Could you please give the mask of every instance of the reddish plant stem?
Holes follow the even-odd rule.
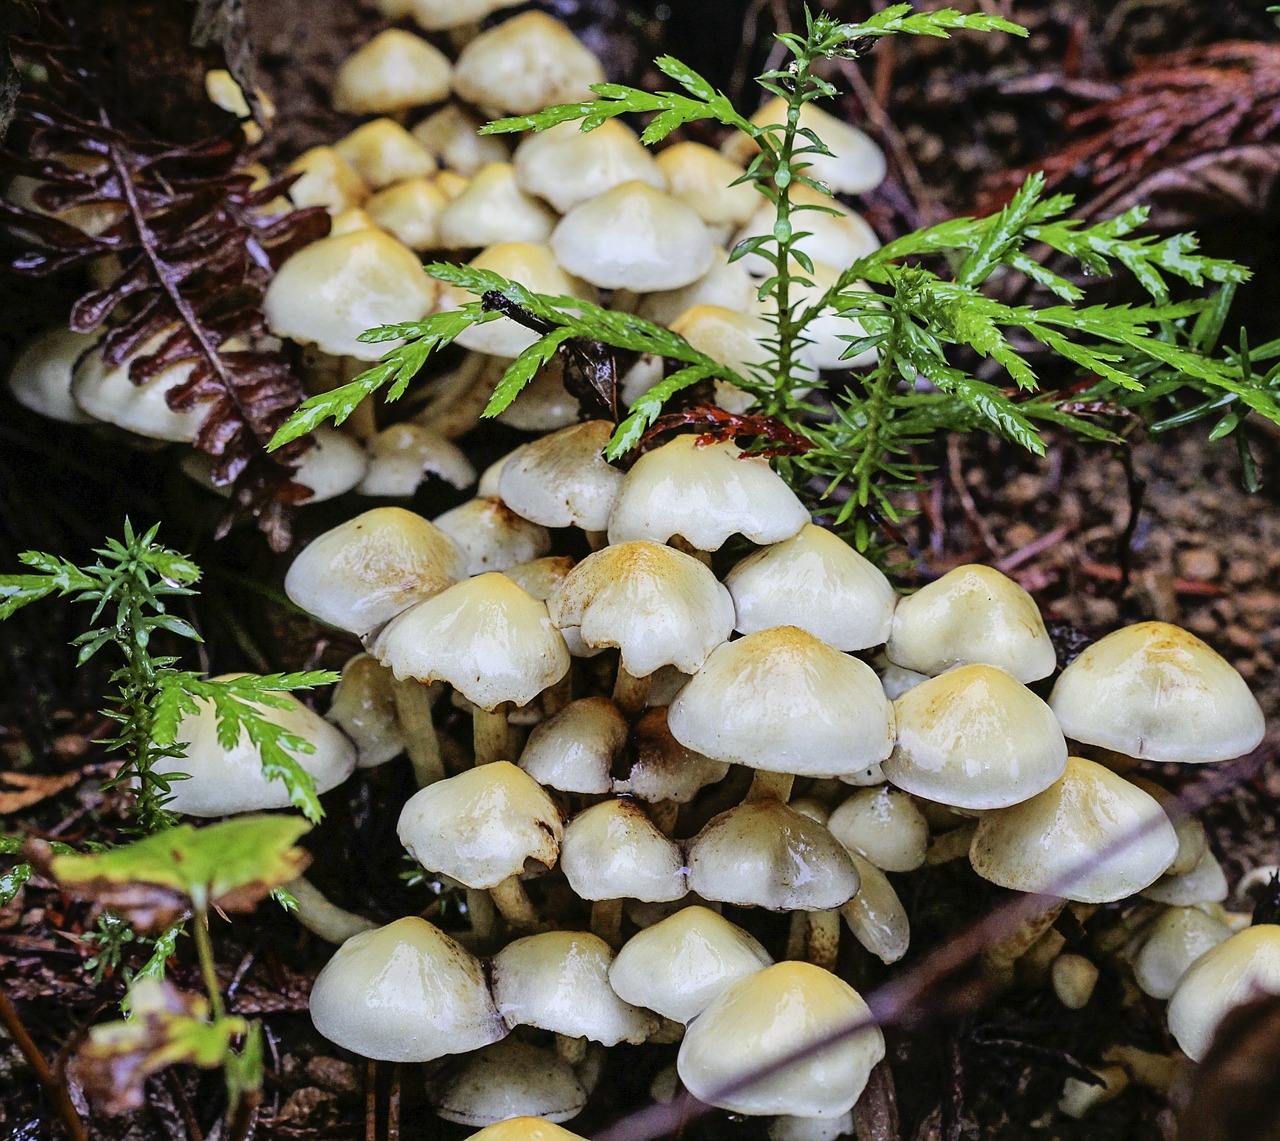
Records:
[[[31,1037],[4,989],[0,987],[0,1020],[36,1075],[38,1081],[56,1108],[64,1129],[71,1141],[87,1141],[87,1135],[82,1121],[71,1100],[66,1086],[53,1071]]]

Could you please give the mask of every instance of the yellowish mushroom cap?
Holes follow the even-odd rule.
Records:
[[[432,309],[436,296],[436,284],[427,277],[415,253],[389,235],[377,229],[364,229],[311,243],[287,260],[267,287],[262,310],[273,333],[304,343],[314,343],[327,353],[374,361],[402,341],[368,343],[358,340],[361,333],[378,326],[419,321]]]
[[[595,98],[589,87],[606,79],[599,61],[561,22],[543,12],[529,11],[508,19],[480,34],[465,47],[455,65],[453,83],[458,96],[475,105],[517,115],[536,112],[550,105]]]
[[[879,250],[881,242],[875,232],[861,215],[829,197],[800,184],[792,184],[791,201],[803,208],[792,214],[791,223],[794,233],[805,235],[794,240],[793,249],[805,254],[813,261],[844,266]],[[772,204],[765,200],[734,237],[736,244],[748,238],[772,235],[776,211]],[[749,253],[742,259],[752,273],[762,276],[773,272],[771,264],[759,254]]]
[[[428,429],[414,423],[403,423],[390,426],[367,440],[368,468],[357,489],[362,495],[410,497],[428,476],[435,476],[457,489],[465,488],[476,481],[476,472],[464,453],[454,444]]]
[[[884,871],[904,872],[916,869],[924,863],[929,840],[929,825],[913,800],[904,792],[886,785],[861,789],[850,796],[832,812],[826,827],[850,852],[859,854]]]
[[[609,119],[591,132],[583,132],[578,123],[565,123],[529,135],[517,146],[513,160],[518,180],[524,190],[545,200],[561,214],[626,182],[640,180],[660,191],[667,190],[667,181],[654,158],[640,142],[635,132],[618,120]]]
[[[450,102],[418,123],[410,133],[453,172],[469,177],[488,163],[509,161],[511,153],[502,136],[482,136],[478,132],[483,120],[458,104]]]
[[[364,768],[377,766],[390,760],[404,751],[405,742],[397,720],[392,673],[369,654],[361,653],[352,657],[343,665],[339,682],[335,688],[326,718],[337,725],[355,744],[358,752],[357,767]]]
[[[380,33],[349,57],[338,70],[333,91],[333,106],[340,111],[353,114],[392,114],[417,106],[438,102],[449,94],[451,66],[447,58],[427,41],[406,31],[392,28]]]
[[[611,791],[610,769],[614,759],[626,744],[628,733],[626,721],[613,703],[604,697],[587,697],[571,702],[549,719],[534,727],[519,759],[519,765],[542,785],[563,791],[591,794],[602,794]]]
[[[569,1132],[559,1126],[535,1117],[520,1117],[510,1119],[488,1127],[472,1135],[466,1141],[586,1141],[580,1135]]]
[[[615,798],[602,801],[578,813],[567,825],[562,843],[560,867],[575,895],[584,900],[635,899],[651,902],[673,901],[687,895],[686,871],[680,847],[657,828],[640,805],[632,800]]]
[[[1173,993],[1184,974],[1201,956],[1230,937],[1231,931],[1224,923],[1197,907],[1170,907],[1163,913],[1143,939],[1133,959],[1134,979],[1145,994],[1158,999],[1168,999]]]
[[[670,194],[695,210],[708,225],[743,225],[751,216],[762,199],[750,183],[738,183],[745,171],[742,166],[711,148],[697,142],[685,141],[666,148],[656,154],[657,165],[665,176]]]
[[[434,523],[456,542],[467,560],[468,574],[476,575],[491,571],[502,571],[546,555],[551,547],[551,536],[545,528],[518,515],[498,497],[472,499],[437,517]]]
[[[411,249],[418,251],[432,249],[440,245],[438,225],[439,217],[449,201],[433,182],[425,178],[415,178],[400,182],[377,193],[366,201],[366,210],[371,221]]]
[[[1062,777],[1046,790],[1020,804],[987,812],[980,817],[970,850],[970,862],[979,875],[1005,888],[1098,904],[1123,899],[1150,885],[1177,855],[1177,838],[1172,825],[1155,799],[1103,766],[1072,756]]]
[[[1262,711],[1240,674],[1204,642],[1181,628],[1162,622],[1146,622],[1116,630],[1086,649],[1063,671],[1050,697],[1050,705],[1068,737],[1138,758],[1193,763],[1221,761],[1247,753],[1261,742],[1266,728]]]
[[[845,1114],[860,1097],[873,1067],[885,1056],[884,1038],[863,998],[845,982],[824,969],[805,962],[784,962],[765,968],[730,985],[690,1026],[680,1047],[677,1064],[681,1080],[695,1097],[730,1111],[753,1115],[778,1114],[827,1118]],[[864,1024],[866,1028],[727,1096],[716,1096],[717,1090],[848,1027]]]
[[[427,31],[442,31],[478,23],[496,11],[516,5],[521,0],[402,0],[405,14],[410,15],[419,27]]]
[[[347,209],[361,205],[369,195],[370,188],[363,178],[335,148],[327,146],[317,146],[303,153],[287,167],[286,173],[301,175],[287,191],[289,199],[295,207],[323,206],[332,214],[338,214]]]
[[[504,242],[546,242],[556,225],[556,217],[548,208],[517,185],[515,168],[509,162],[493,162],[477,171],[464,191],[449,203],[438,219],[441,244],[449,249],[469,249],[492,246]]]
[[[378,118],[361,125],[334,144],[334,148],[375,190],[409,178],[425,177],[434,173],[437,167],[436,161],[423,145],[398,123],[388,118]]]

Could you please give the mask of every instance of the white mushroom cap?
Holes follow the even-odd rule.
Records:
[[[1101,903],[1126,898],[1152,883],[1177,855],[1177,836],[1156,800],[1103,766],[1072,756],[1062,777],[1045,791],[1020,804],[982,814],[970,848],[970,862],[980,876],[1007,888],[1089,903]]]
[[[451,170],[469,178],[487,163],[510,161],[510,151],[506,142],[499,136],[482,136],[477,132],[484,121],[459,104],[450,102],[418,123],[410,133]]]
[[[437,286],[425,273],[415,253],[381,230],[364,229],[313,242],[287,260],[269,284],[263,302],[263,311],[272,332],[304,343],[313,342],[332,355],[375,361],[401,341],[367,343],[357,340],[364,331],[383,325],[419,321],[433,308]]]
[[[566,428],[577,423],[580,415],[580,403],[565,387],[562,357],[556,355],[536,371],[531,381],[522,388],[515,398],[497,417],[498,422],[521,431],[547,433]]]
[[[1172,906],[1186,906],[1195,904],[1214,903],[1227,899],[1229,888],[1223,869],[1212,851],[1207,848],[1191,870],[1180,875],[1165,874],[1141,892],[1144,897]]]
[[[334,144],[334,148],[361,176],[374,189],[382,188],[406,179],[424,177],[435,172],[437,165],[435,159],[419,141],[396,121],[383,117],[364,123]]]
[[[1023,588],[995,569],[977,564],[957,567],[898,603],[885,653],[891,663],[930,675],[939,674],[955,665],[979,663],[998,667],[1024,683],[1047,677],[1055,667],[1055,652],[1035,602]]]
[[[549,243],[558,261],[570,272],[599,287],[640,292],[675,289],[697,280],[712,267],[714,246],[704,223],[693,210],[643,181],[631,180],[572,208],[555,228]]]
[[[856,895],[842,906],[841,913],[857,941],[887,965],[900,960],[908,949],[910,936],[909,918],[897,893],[882,870],[859,853],[850,851],[850,855],[859,874],[860,886]]]
[[[599,61],[561,22],[540,11],[529,11],[508,19],[480,34],[464,48],[456,63],[453,76],[454,89],[461,98],[476,105],[516,115],[533,113],[550,105],[595,98],[590,87],[606,79]]]
[[[684,746],[671,735],[667,720],[668,708],[661,706],[648,710],[632,728],[632,740],[635,756],[627,777],[614,781],[614,792],[635,796],[648,802],[671,801],[680,804],[690,802],[702,788],[723,779],[730,769],[728,762],[714,760]]]
[[[189,779],[173,781],[166,807],[175,812],[204,817],[290,807],[291,798],[284,780],[267,778],[260,750],[243,727],[235,744],[227,749],[220,740],[215,706],[211,700],[196,697],[197,712],[180,715],[175,730],[175,744],[186,752],[183,756],[159,758],[153,768],[160,777],[179,772],[188,774]],[[356,768],[356,748],[346,736],[287,692],[277,695],[288,707],[276,708],[245,699],[265,720],[310,743],[314,751],[285,750],[313,779],[318,793],[326,792],[346,780]],[[225,680],[238,676],[233,674],[212,680]]]
[[[542,785],[568,792],[602,794],[611,791],[610,769],[613,760],[625,745],[628,733],[626,720],[611,701],[603,697],[588,697],[571,702],[556,714],[533,729],[519,759],[519,766]]]
[[[438,219],[449,200],[433,181],[423,178],[413,178],[390,186],[369,198],[365,204],[369,219],[410,249],[417,251],[433,249],[440,245]]]
[[[330,1040],[365,1057],[400,1062],[428,1061],[446,1054],[477,1049],[503,1038],[506,1031],[489,994],[481,964],[461,946],[424,919],[409,917],[347,939],[321,971],[311,991],[310,1012],[317,1031]]]
[[[740,449],[730,441],[698,445],[696,435],[680,435],[641,457],[624,477],[609,523],[608,536],[611,544],[639,538],[665,542],[678,535],[698,550],[717,551],[732,534],[740,533],[756,544],[775,543],[794,536],[809,519],[808,511],[764,458],[743,457]]]
[[[688,674],[700,668],[710,652],[730,635],[733,620],[732,603],[727,590],[699,560],[658,543],[638,541],[603,547],[577,564],[547,603],[553,621],[561,629],[574,628],[586,647],[618,646],[624,668],[635,677],[646,677],[664,665],[674,665]]]
[[[489,889],[524,871],[528,861],[549,868],[555,864],[564,832],[561,814],[548,794],[530,776],[506,760],[482,765],[422,788],[404,804],[396,829],[402,844],[425,869],[443,873],[471,888]]]
[[[472,1127],[490,1125],[526,1114],[552,1123],[571,1119],[585,1107],[587,1095],[570,1064],[552,1052],[538,1048],[511,1035],[462,1059],[443,1076],[428,1083],[428,1097],[438,1117]]]
[[[340,679],[334,690],[326,718],[337,725],[357,747],[357,767],[366,768],[384,764],[405,750],[405,742],[397,720],[392,673],[369,654],[361,653],[352,657],[343,665]]]
[[[544,242],[549,238],[556,224],[556,216],[544,205],[528,194],[517,185],[515,168],[508,162],[492,162],[481,168],[464,191],[450,202],[439,217],[440,244],[449,249],[460,249],[486,247],[503,242]]]
[[[641,297],[635,311],[639,315],[660,325],[670,325],[688,310],[703,304],[740,312],[754,311],[757,307],[755,282],[739,261],[729,262],[727,253],[723,249],[715,248],[711,268],[701,277],[688,285],[673,290],[648,293]]]
[[[872,1069],[885,1055],[883,1033],[872,1023],[870,1010],[857,992],[830,972],[806,962],[784,962],[765,968],[730,985],[690,1026],[681,1045],[677,1062],[681,1079],[693,1096],[730,1111],[754,1115],[783,1114],[811,1117],[836,1117],[848,1111],[861,1095]],[[714,1098],[716,1090],[850,1026],[867,1023],[866,1031],[846,1038],[725,1098]]]
[[[1184,629],[1162,622],[1145,622],[1115,631],[1087,648],[1062,672],[1049,701],[1067,736],[1138,758],[1195,763],[1225,760],[1247,753],[1261,742],[1266,728],[1262,711],[1241,676],[1208,645]]]
[[[372,651],[400,677],[446,681],[477,706],[490,710],[507,701],[523,706],[564,676],[571,662],[563,639],[550,621],[544,604],[534,599],[508,577],[489,572],[466,580],[417,605],[387,625],[375,642]]]
[[[137,357],[157,352],[176,330],[172,327],[153,336],[119,365],[109,367],[103,360],[101,347],[96,347],[80,358],[74,369],[71,390],[75,403],[91,417],[152,439],[189,442],[196,438],[209,413],[208,404],[198,404],[187,410],[173,410],[167,404],[167,394],[190,378],[196,362],[189,359],[163,369],[150,380],[137,385],[129,377],[130,366]]]
[[[680,848],[656,827],[638,803],[625,799],[609,799],[587,808],[574,817],[566,828],[561,854],[561,868],[576,896],[587,901],[628,898],[660,903],[681,898],[688,893]]]
[[[608,975],[613,988],[625,1000],[685,1025],[700,1014],[728,985],[773,963],[771,956],[753,936],[704,906],[692,905],[634,935],[618,953]]]
[[[80,334],[61,325],[44,331],[28,342],[15,357],[7,378],[8,387],[16,400],[25,407],[49,418],[68,423],[90,423],[94,420],[76,404],[71,395],[72,373],[77,360],[98,341],[98,334]]]
[[[400,29],[389,29],[376,36],[353,54],[338,69],[333,91],[333,104],[336,110],[353,114],[389,114],[441,100],[449,94],[451,66],[447,58],[426,40]]]
[[[798,156],[797,161],[809,164],[805,175],[823,183],[838,193],[861,194],[879,185],[886,175],[886,161],[882,151],[865,133],[830,114],[809,101],[800,108],[799,128],[817,133],[831,154],[809,154]],[[774,96],[751,116],[751,122],[758,127],[786,124],[788,109],[786,99]],[[722,148],[725,154],[738,163],[747,163],[760,149],[747,134],[735,133]],[[801,137],[797,145],[806,147],[809,143]],[[780,141],[781,131],[771,133]]]
[[[286,174],[299,174],[287,192],[289,201],[297,208],[322,206],[335,215],[362,204],[368,196],[370,188],[363,178],[334,147],[318,146],[309,149],[288,165]]]
[[[672,702],[668,716],[671,732],[681,743],[709,757],[769,771],[824,777],[856,772],[888,757],[894,741],[893,712],[872,669],[863,662],[840,653],[797,627],[778,627],[751,634],[713,650],[702,668]]]
[[[572,1037],[583,1037],[611,1046],[623,1041],[639,1044],[658,1027],[657,1016],[624,1002],[607,982],[614,954],[602,938],[584,932],[556,931],[524,937],[509,944],[493,958],[491,966],[492,985],[496,1006],[509,1027],[530,1025]]]
[[[1204,954],[1230,937],[1231,931],[1226,925],[1197,907],[1173,907],[1163,913],[1143,940],[1133,960],[1134,978],[1141,990],[1153,998],[1168,999],[1187,970]]]
[[[450,538],[426,520],[400,508],[387,507],[370,510],[317,537],[294,559],[283,584],[290,600],[322,621],[364,637],[409,607],[457,582],[466,573],[462,554]]]
[[[315,503],[335,498],[357,487],[367,472],[368,462],[364,449],[358,441],[341,431],[323,425],[311,431],[313,446],[301,454],[293,475],[294,482],[308,489],[309,494],[298,503]],[[218,463],[217,458],[204,452],[191,451],[180,462],[181,470],[195,482],[216,494],[229,498],[233,492],[232,484],[214,484],[213,474]]]
[[[545,602],[555,591],[574,565],[574,559],[569,556],[547,556],[508,568],[503,572],[536,599]]]
[[[548,245],[527,242],[503,242],[484,250],[468,264],[473,268],[490,270],[535,292],[557,296],[594,297],[594,291],[589,285],[570,276],[557,263]],[[472,326],[456,339],[464,347],[499,356],[514,358],[537,341],[539,335],[505,317],[484,324]],[[439,307],[442,312],[454,309],[476,299],[470,292],[454,286],[445,286],[441,293]]]
[[[1261,924],[1243,930],[1205,953],[1185,973],[1171,997],[1168,1010],[1168,1027],[1182,1050],[1196,1062],[1204,1058],[1219,1024],[1232,1008],[1268,994],[1280,994],[1280,924]]]
[[[898,737],[892,755],[882,763],[885,775],[898,787],[943,804],[972,809],[1002,808],[1021,802],[1046,789],[1064,773],[1068,753],[1066,741],[1048,705],[1001,669],[985,665],[960,666],[911,688],[894,703]]]
[[[465,488],[476,481],[477,473],[465,454],[456,445],[428,429],[414,423],[401,423],[389,427],[367,440],[368,469],[358,487],[360,495],[410,497],[428,475],[434,475],[457,489]]]
[[[525,518],[548,527],[576,526],[591,531],[605,531],[623,475],[604,459],[602,453],[613,432],[613,425],[606,421],[595,420],[570,426],[531,442],[504,465],[499,481],[499,493],[510,508]]]
[[[433,522],[454,540],[466,557],[468,574],[475,575],[490,571],[502,571],[546,555],[551,547],[551,538],[546,529],[520,516],[498,498],[477,498],[469,501],[437,517]]]
[[[924,862],[929,840],[928,823],[909,795],[886,785],[876,788],[866,788],[852,795],[833,811],[827,823],[828,830],[848,849],[862,855],[884,871],[905,872],[920,867]]]
[[[691,207],[709,225],[742,225],[754,212],[760,201],[760,195],[750,183],[739,182],[745,172],[742,166],[709,147],[697,142],[685,141],[665,148],[656,155],[656,162],[668,185],[668,191],[673,197]]]
[[[858,890],[858,874],[844,846],[823,826],[771,798],[746,802],[711,819],[687,845],[690,890],[706,899],[776,910],[828,910],[843,905]]]
[[[654,158],[642,144],[634,131],[616,119],[609,119],[589,132],[584,132],[578,123],[563,123],[526,136],[516,149],[513,160],[518,180],[523,189],[546,200],[561,214],[626,182],[640,180],[660,191],[667,190],[667,181]]]
[[[442,31],[479,23],[494,12],[518,4],[521,0],[404,0],[404,14],[410,15],[420,28],[427,31]]]
[[[773,1117],[768,1124],[768,1141],[836,1141],[841,1137],[853,1135],[855,1130],[852,1110],[840,1115],[828,1118],[818,1118],[787,1115]]]
[[[839,650],[857,650],[881,644],[887,639],[897,596],[883,573],[836,535],[809,522],[791,538],[753,553],[741,562],[726,576],[725,583],[734,599],[738,632],[749,633],[775,626],[790,625],[804,629]]]
[[[848,265],[878,250],[881,244],[873,229],[860,215],[828,196],[800,184],[793,183],[791,197],[793,205],[804,207],[792,214],[791,223],[794,233],[805,235],[794,239],[793,250],[808,256],[811,261],[843,266]],[[772,235],[776,211],[772,203],[764,201],[734,238],[735,245],[749,238]],[[763,276],[773,272],[771,264],[759,253],[749,253],[742,259],[751,273]]]

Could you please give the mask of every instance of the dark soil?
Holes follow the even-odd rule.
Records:
[[[973,559],[1003,567],[1035,594],[1047,616],[1091,635],[1150,616],[1184,624],[1215,646],[1249,679],[1274,726],[1280,715],[1280,476],[1255,497],[1243,493],[1234,446],[1208,443],[1194,430],[1157,442],[1135,437],[1128,456],[1055,438],[1043,461],[983,440],[956,440],[939,465],[905,537],[924,578]],[[1202,1],[990,0],[984,5],[1029,25],[1030,40],[967,36],[881,45],[863,68],[861,85],[843,98],[844,110],[883,140],[893,158],[891,179],[864,205],[883,235],[970,208],[989,176],[1032,162],[1063,144],[1068,114],[1111,91],[1140,57],[1235,38],[1275,41],[1276,25],[1260,3]],[[128,513],[137,521],[166,520],[165,541],[190,552],[210,573],[195,619],[208,638],[207,662],[216,669],[338,665],[355,646],[323,637],[270,599],[284,571],[250,531],[213,545],[209,509],[161,455],[123,451],[114,439],[39,422],[6,402],[0,430],[0,560],[7,571],[21,549],[40,548],[80,558]],[[1126,1005],[1112,968],[1088,1009],[1068,1014],[1045,991],[1016,991],[975,1011],[893,1035],[905,1138],[1075,1138],[1136,1140],[1172,1137],[1172,1113],[1164,1097],[1136,1088],[1077,1124],[1051,1114],[1064,1079],[1116,1041],[1167,1049],[1155,1005]],[[364,1137],[369,1090],[383,1137],[389,1098],[397,1094],[405,1137],[452,1139],[469,1133],[429,1116],[417,1067],[370,1066],[318,1039],[304,1013],[310,980],[329,952],[265,906],[254,919],[220,927],[216,941],[233,1011],[265,1018],[269,1070],[258,1136],[307,1139]],[[604,58],[612,79],[657,83],[647,61],[662,50],[682,57],[737,96],[770,56],[768,33],[797,8],[778,1],[549,0]],[[65,648],[84,616],[52,605],[5,625],[0,660],[3,766],[61,772],[99,761],[101,672],[70,670]],[[368,0],[248,1],[265,86],[281,112],[263,156],[277,165],[354,125],[328,108],[327,89],[335,64],[383,25]],[[48,1057],[112,1014],[120,979],[93,986],[84,970],[86,913],[33,884],[19,906],[0,914],[0,979]],[[387,921],[414,908],[449,921],[453,899],[398,884],[405,866],[386,807],[410,794],[411,775],[396,763],[370,772],[329,796],[314,876],[338,903]],[[1273,729],[1254,775],[1228,790],[1203,815],[1233,884],[1247,867],[1280,861],[1280,744]],[[148,1108],[128,1118],[92,1120],[96,1136],[135,1139],[208,1137],[221,1097],[218,1078],[184,1070],[150,1081]],[[1207,252],[1240,257],[1263,271],[1256,301],[1242,308],[1257,342],[1278,334],[1269,281],[1280,214],[1266,198],[1215,215],[1205,235]],[[953,866],[900,880],[914,922],[912,959],[986,911],[998,893]],[[649,1079],[675,1056],[671,1048],[612,1051],[593,1108],[569,1126],[584,1134],[645,1101]],[[0,1133],[18,1139],[59,1135],[19,1054],[0,1047]],[[118,807],[95,792],[96,778],[42,808],[37,825],[71,839],[120,825]],[[16,285],[0,281],[9,310],[3,339],[15,345],[70,304],[70,287]],[[715,1116],[687,1136],[755,1139],[756,1125]],[[322,506],[303,513],[300,532],[312,535],[344,517],[346,507]],[[1253,440],[1265,474],[1280,470],[1277,437],[1261,433]],[[851,956],[845,965],[871,986],[885,973]],[[452,504],[424,496],[418,507],[431,516]],[[506,439],[476,439],[477,450],[498,453]],[[841,15],[860,15],[863,5],[840,4]]]

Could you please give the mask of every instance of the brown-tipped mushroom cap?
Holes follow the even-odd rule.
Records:
[[[561,849],[561,868],[575,894],[585,900],[637,899],[651,903],[681,899],[688,891],[680,847],[660,832],[637,802],[624,799],[609,799],[594,805],[577,814],[566,827]]]
[[[686,1024],[698,1015],[730,984],[773,963],[771,956],[753,936],[704,906],[692,905],[640,932],[623,945],[608,972],[613,989],[628,1002],[653,1010],[667,1018]]]
[[[667,721],[668,707],[661,706],[648,710],[631,730],[635,756],[627,776],[614,782],[614,792],[635,796],[649,802],[671,801],[680,805],[691,801],[702,788],[723,779],[729,771],[729,762],[716,761],[684,746],[671,734]]]
[[[594,420],[570,426],[531,442],[503,466],[499,481],[499,493],[510,508],[525,518],[548,527],[576,526],[591,531],[605,531],[623,473],[608,463],[602,453],[613,432],[613,425],[607,421]]]
[[[477,706],[490,711],[506,701],[522,706],[565,675],[571,662],[564,641],[549,619],[545,607],[503,574],[488,573],[463,581],[405,612],[386,627],[374,643],[373,652],[400,677],[446,681]]]
[[[1127,897],[1152,883],[1177,855],[1177,837],[1167,817],[1152,797],[1099,764],[1072,756],[1062,777],[1046,790],[1020,804],[982,814],[970,847],[970,862],[980,876],[1007,888],[1089,903],[1109,902]]]
[[[493,1005],[480,962],[436,927],[415,916],[348,938],[317,976],[310,998],[311,1017],[318,1031],[331,1041],[368,1058],[402,1062],[428,1061],[443,1055],[477,1049],[503,1038],[507,1030]]]
[[[469,501],[437,517],[434,523],[457,543],[467,561],[468,574],[475,575],[490,571],[502,571],[546,555],[551,546],[551,537],[545,528],[520,516],[498,498],[477,498]]]
[[[893,714],[874,671],[864,663],[835,650],[803,630],[787,626],[764,630],[716,648],[696,675],[672,702],[667,719],[672,733],[683,744],[707,756],[768,771],[826,777],[859,771],[888,757],[894,738]]]
[[[556,862],[564,832],[561,814],[550,797],[531,777],[508,761],[493,761],[438,782],[420,790],[403,805],[396,830],[405,849],[425,868],[447,875],[471,888],[491,888],[524,871],[528,861],[550,869]]]
[[[583,132],[578,123],[564,123],[529,135],[517,146],[513,160],[520,185],[526,191],[546,200],[561,214],[625,182],[640,180],[661,191],[667,190],[667,182],[658,165],[633,130],[617,120],[609,119],[591,132]]]
[[[397,507],[375,508],[319,536],[296,557],[285,577],[285,591],[289,598],[309,614],[363,637],[416,603],[456,583],[465,573],[464,557],[450,538],[422,517]]]
[[[710,652],[730,635],[733,619],[732,602],[728,592],[699,560],[658,543],[636,540],[602,548],[576,565],[547,604],[553,620],[559,629],[575,629],[586,647],[618,646],[624,668],[636,678],[648,676],[664,665],[674,665],[688,674],[700,668]]]
[[[453,84],[458,96],[471,103],[517,115],[533,113],[553,104],[592,99],[591,86],[606,79],[599,61],[561,22],[543,12],[529,11],[508,19],[480,34],[464,48],[454,67]]]
[[[675,289],[697,280],[712,267],[714,246],[704,223],[691,208],[644,182],[633,179],[572,208],[556,226],[549,243],[558,261],[570,272],[599,287],[640,292]]]
[[[1048,705],[1001,669],[984,665],[960,666],[911,688],[894,703],[898,737],[892,755],[882,763],[888,780],[909,792],[947,805],[975,809],[1003,808],[1021,802],[1049,787],[1066,769],[1067,743]]]
[[[491,973],[494,997],[498,1009],[508,1026],[529,1025],[572,1037],[582,1037],[611,1046],[623,1041],[639,1044],[659,1025],[656,1015],[625,1003],[608,984],[608,971],[614,956],[607,943],[598,937],[584,932],[556,931],[521,938],[508,945],[492,959]]]
[[[665,542],[678,535],[698,550],[717,551],[732,534],[740,533],[756,544],[776,543],[795,535],[810,518],[804,506],[764,458],[743,457],[740,448],[729,442],[699,445],[695,435],[681,435],[642,456],[624,477],[609,523],[608,534],[611,544],[639,538]]]
[[[1024,683],[1047,677],[1055,667],[1055,652],[1035,602],[1024,589],[996,569],[980,565],[959,566],[898,603],[885,653],[891,663],[933,676],[957,665],[979,663],[998,667]]]
[[[413,252],[381,229],[365,229],[315,241],[287,260],[267,287],[262,310],[273,333],[305,343],[312,342],[332,354],[374,361],[400,342],[364,343],[357,338],[368,329],[383,325],[417,321],[429,312],[436,299],[436,287]]]
[[[611,791],[610,769],[613,760],[625,745],[628,733],[627,723],[615,705],[605,697],[589,697],[573,701],[549,719],[533,729],[519,759],[519,766],[542,785],[568,792],[602,794]]]
[[[876,567],[833,533],[808,523],[795,536],[754,553],[736,565],[724,580],[735,602],[737,630],[743,634],[788,624],[805,630],[839,650],[857,650],[881,644],[887,639],[897,596],[886,578]]]
[[[1204,642],[1181,628],[1162,622],[1146,622],[1116,630],[1084,650],[1064,671],[1056,683],[1049,703],[1068,737],[1138,758],[1193,763],[1220,761],[1242,755],[1259,745],[1266,729],[1262,711],[1240,674]]]
[[[756,1115],[783,1114],[810,1117],[836,1117],[848,1111],[861,1095],[873,1067],[885,1056],[883,1033],[872,1023],[870,1010],[857,991],[828,971],[805,962],[783,962],[766,968],[729,985],[690,1026],[680,1047],[677,1066],[682,1080],[693,1096],[734,1112]],[[828,1037],[861,1023],[867,1027],[727,1096],[715,1097],[716,1092],[748,1074],[811,1047]]]
[[[389,114],[440,101],[449,94],[451,66],[447,58],[426,40],[400,29],[389,29],[376,36],[347,59],[338,70],[333,91],[333,104],[336,110],[352,114]]]
[[[710,820],[687,845],[690,890],[706,899],[773,910],[828,910],[843,905],[859,888],[858,874],[844,846],[822,825],[771,798],[746,802]]]

